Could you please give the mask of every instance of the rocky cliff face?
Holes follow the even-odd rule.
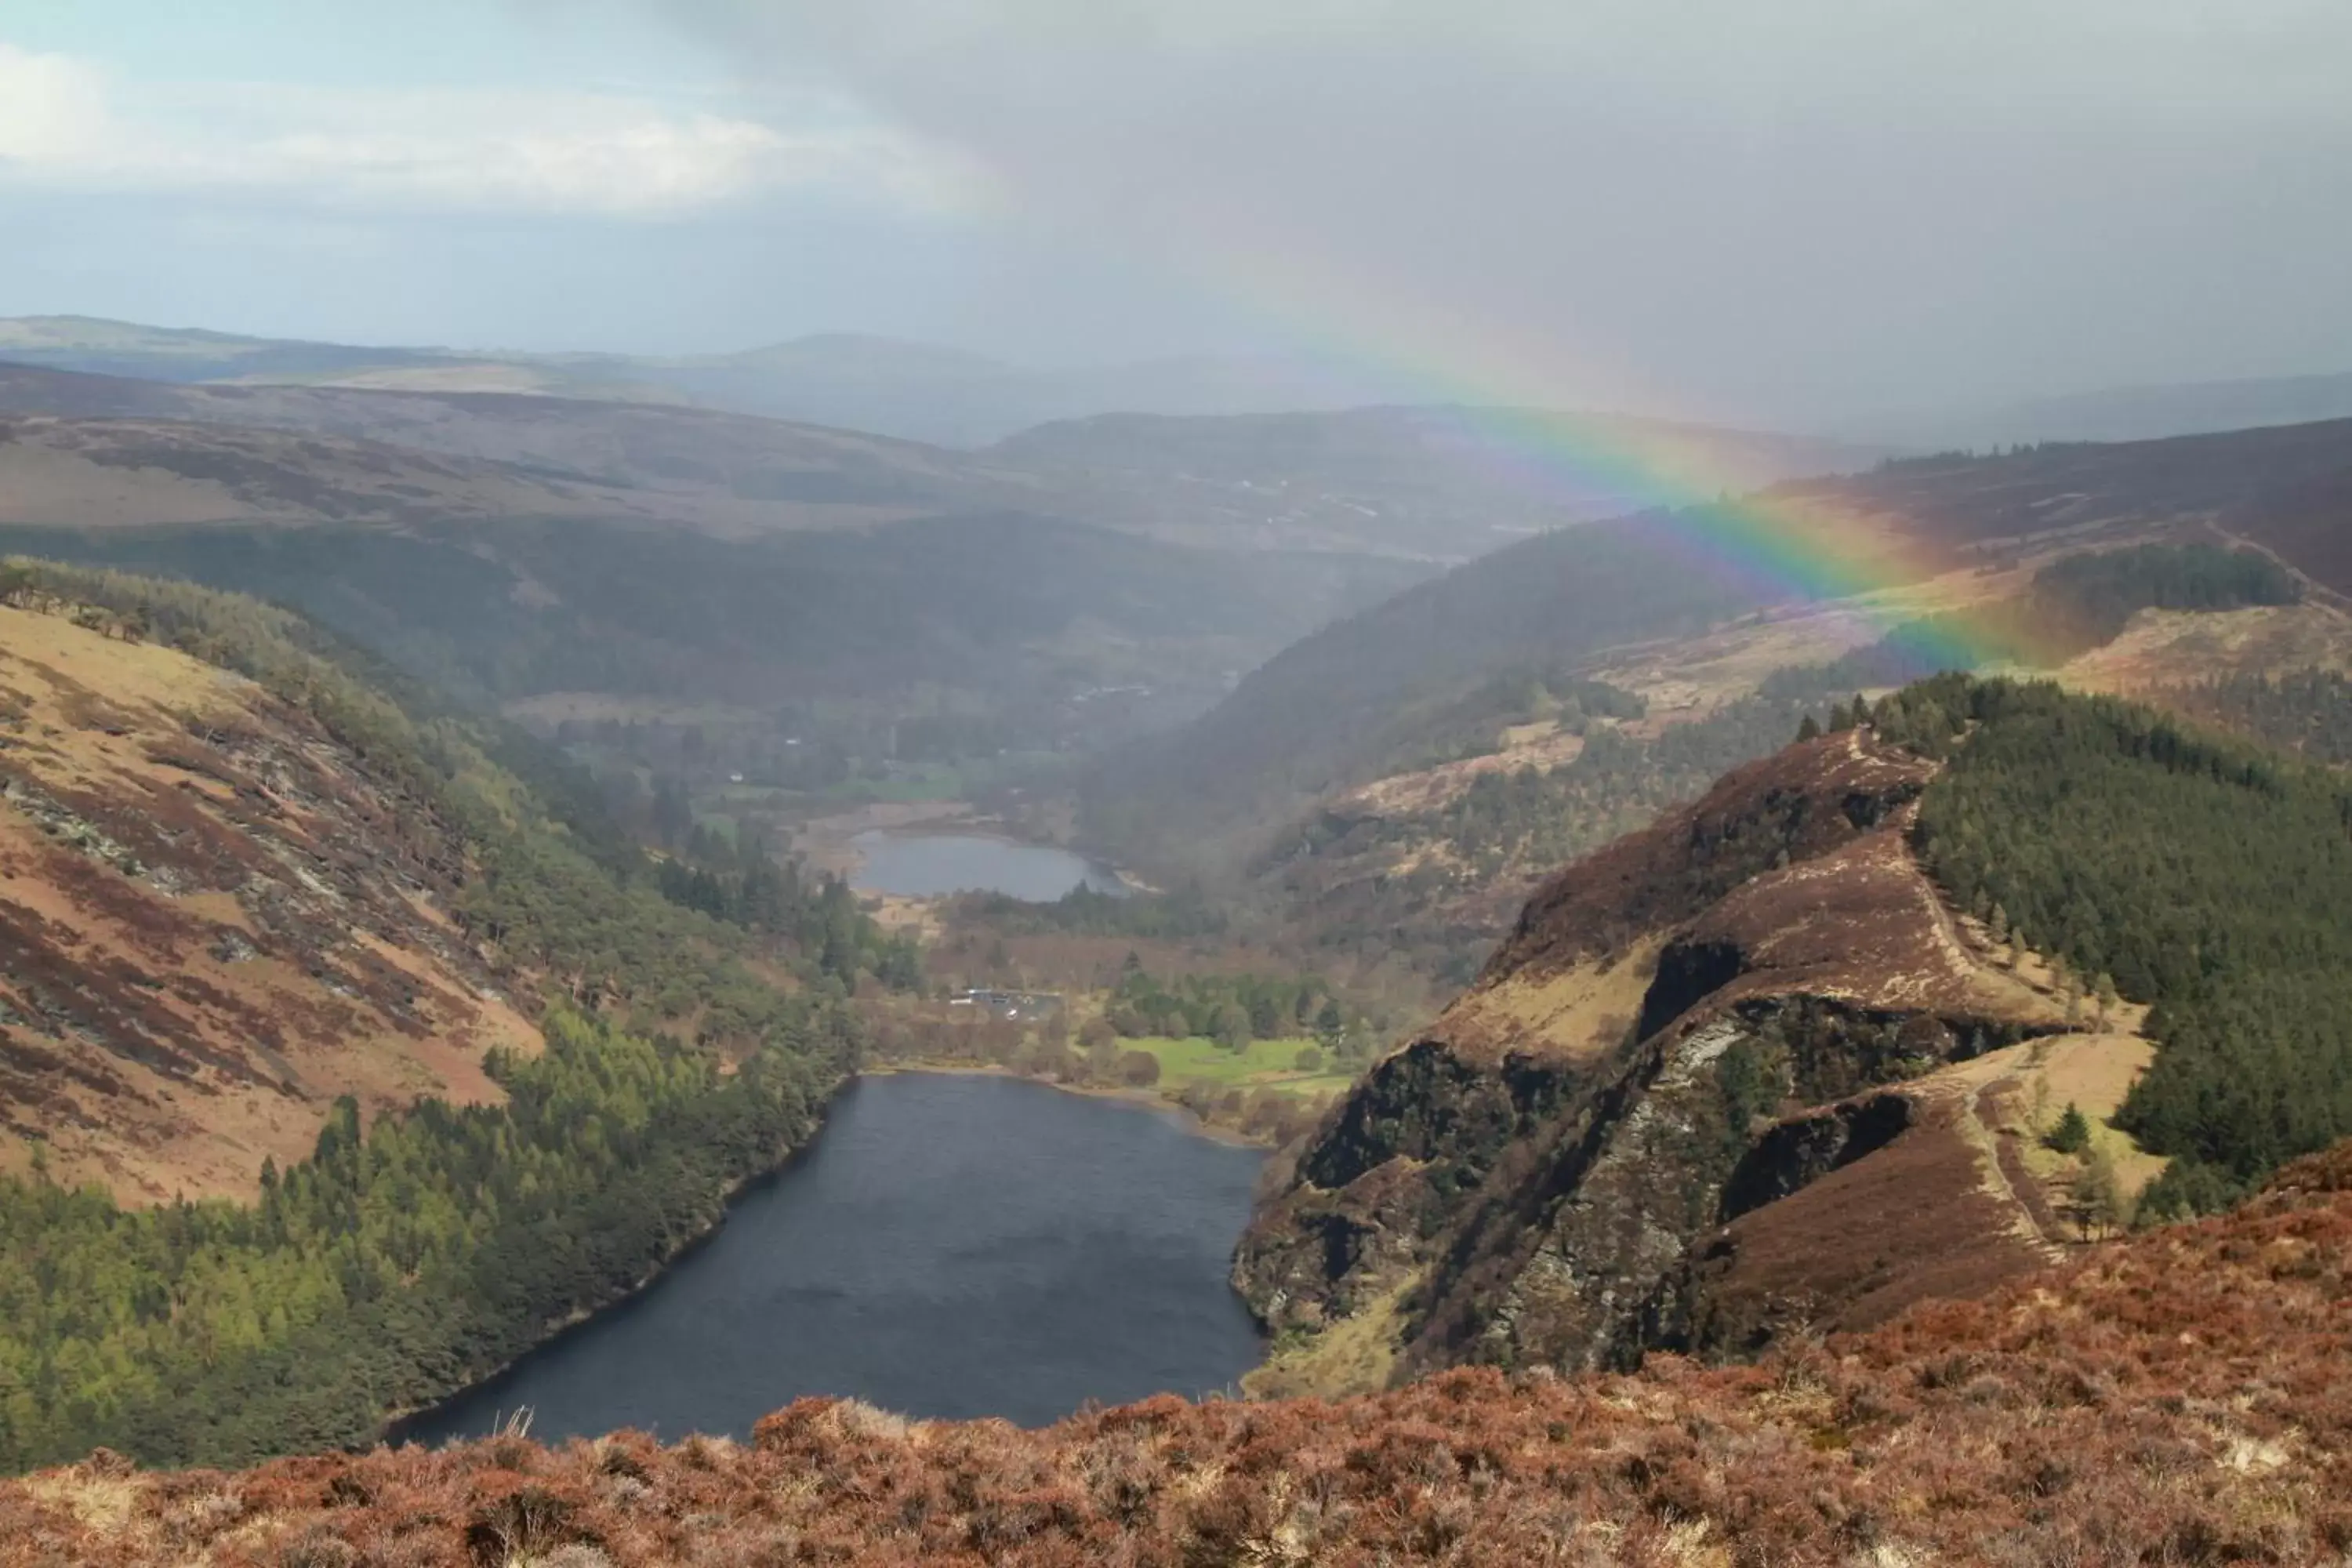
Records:
[[[2067,1025],[2063,1005],[1947,909],[1910,852],[1906,834],[1934,764],[1856,732],[1828,735],[1729,775],[1699,803],[1564,870],[1539,890],[1477,983],[1432,1028],[1374,1068],[1283,1172],[1238,1250],[1235,1283],[1283,1340],[1265,1387],[1346,1389],[1463,1362],[1575,1369],[1633,1364],[1649,1349],[1742,1353],[1795,1328],[1874,1321],[1927,1291],[1964,1293],[2048,1260],[2060,1231],[2037,1179],[2000,1155],[2019,1120],[2014,1103],[1979,1091],[2037,1068]]]

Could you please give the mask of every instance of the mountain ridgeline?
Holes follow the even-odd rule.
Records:
[[[2304,599],[2304,582],[2278,560],[2254,550],[2193,542],[2186,545],[2147,544],[2063,556],[2037,572],[2025,594],[1994,606],[1909,621],[1875,642],[1823,664],[1783,668],[1764,679],[1758,689],[1765,698],[1812,698],[1906,684],[1941,671],[1954,646],[1964,646],[1988,662],[2048,667],[2114,640],[2137,612],[2149,609],[2210,613],[2252,606],[2289,606]]]
[[[2003,571],[2045,556],[2095,551],[2078,565],[2056,564],[2039,598],[2065,605],[2066,634],[2078,647],[2112,637],[2119,606],[2284,603],[2311,582],[2333,595],[2352,592],[2352,557],[2343,551],[2340,500],[2352,479],[2352,421],[2113,446],[2054,445],[1979,458],[1962,454],[1888,461],[1864,475],[1780,484],[1749,500],[1559,530],[1502,549],[1311,636],[1252,673],[1219,708],[1156,745],[1107,766],[1087,790],[1087,817],[1098,839],[1147,859],[1220,847],[1235,861],[1264,847],[1267,826],[1293,821],[1316,799],[1411,765],[1426,731],[1483,683],[1517,668],[1604,675],[1602,666],[1714,629],[1764,637],[1810,613],[1802,596],[1737,572],[1712,542],[1739,538],[1753,508],[1837,520],[1847,567],[1891,584]],[[2021,644],[2050,657],[2041,603],[2030,596],[2011,608]],[[2203,553],[2137,555],[2121,566],[2102,559],[2115,546],[2204,546]],[[1907,655],[1888,672],[1896,682],[1933,672]],[[1971,642],[2002,618],[1970,616]],[[2273,558],[2269,565],[2236,552],[2247,544]]]
[[[1575,1368],[1631,1364],[1650,1349],[1738,1355],[1793,1333],[1872,1325],[1923,1297],[1973,1293],[2042,1265],[2094,1228],[2221,1208],[2284,1161],[2352,1134],[2352,1068],[2339,1024],[2352,1009],[2352,787],[2339,774],[2189,730],[2147,709],[2038,685],[1951,676],[1912,686],[1868,708],[1861,721],[1732,773],[1699,801],[1562,870],[1538,892],[1481,977],[1434,1026],[1375,1066],[1292,1160],[1238,1254],[1235,1282],[1286,1341],[1264,1375],[1266,1390],[1364,1388],[1462,1361]],[[2100,1140],[2079,1165],[2036,1155],[2063,1093],[2099,1120]]]
[[[2001,913],[2013,933],[2098,988],[2154,1006],[2146,1026],[2159,1048],[2122,1107],[2116,1123],[2174,1163],[2148,1195],[2155,1212],[2212,1211],[2237,1198],[2284,1161],[2352,1133],[2352,1048],[2342,1022],[2352,1016],[2352,784],[2341,775],[2188,731],[2147,710],[2102,699],[2064,699],[2049,688],[1943,679],[1907,689],[1879,708],[1880,732],[1949,763],[1923,804],[1917,841],[1941,883],[1961,907]]]

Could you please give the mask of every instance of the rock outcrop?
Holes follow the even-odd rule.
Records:
[[[1461,1363],[1576,1370],[1633,1365],[1654,1349],[1744,1354],[1795,1330],[1873,1322],[1928,1291],[1966,1293],[2049,1261],[2058,1229],[2039,1180],[2001,1165],[2000,1140],[1970,1090],[2069,1030],[2064,1006],[1944,906],[1906,837],[1934,763],[1857,731],[1824,735],[1729,775],[1701,801],[1560,872],[1537,893],[1478,981],[1431,1029],[1377,1065],[1281,1171],[1236,1256],[1234,1282],[1283,1342],[1264,1384],[1338,1392]],[[1318,1345],[1367,1313],[1381,1314],[1388,1354],[1366,1359],[1356,1342],[1344,1373],[1318,1368]]]

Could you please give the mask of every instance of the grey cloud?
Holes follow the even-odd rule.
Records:
[[[1501,393],[1795,420],[1876,406],[2146,380],[2335,368],[2352,363],[2352,301],[2340,288],[2340,258],[2352,248],[2352,8],[2326,0],[1982,0],[1968,5],[1906,0],[1327,1],[1289,5],[1225,0],[673,0],[663,7],[760,79],[849,91],[883,118],[1000,172],[1005,206],[1040,247],[1073,237],[1319,332],[1486,374],[1495,355],[1439,342],[1448,312],[1540,374],[1493,379]],[[1015,309],[1048,319],[1052,300],[999,282]]]

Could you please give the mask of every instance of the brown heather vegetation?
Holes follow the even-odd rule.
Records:
[[[426,1565],[849,1564],[1483,1564],[2311,1563],[2345,1561],[2352,1539],[2352,1143],[2284,1169],[2267,1192],[2229,1217],[2141,1235],[1973,1302],[1927,1304],[1876,1331],[1780,1352],[1759,1365],[1709,1370],[1661,1356],[1638,1373],[1568,1379],[1464,1370],[1356,1401],[1190,1404],[1165,1397],[1026,1433],[1002,1422],[910,1424],[849,1401],[803,1400],[762,1422],[750,1445],[697,1438],[669,1449],[632,1433],[550,1450],[514,1436],[432,1453],[416,1447],[280,1461],[250,1472],[142,1475],[109,1455],[0,1486],[0,1562],[8,1564]]]
[[[2071,1171],[2028,1169],[2013,1146],[2033,1139],[2040,1051],[2002,1044],[2067,1027],[2056,995],[1994,959],[1990,942],[1952,918],[1906,838],[1936,764],[1857,731],[1823,735],[1728,774],[1701,800],[1572,864],[1539,889],[1478,982],[1431,1026],[1367,1072],[1304,1147],[1277,1160],[1235,1260],[1234,1281],[1279,1339],[1258,1391],[1353,1394],[1462,1363],[1570,1371],[1635,1364],[1645,1350],[1750,1355],[1776,1339],[1874,1326],[1925,1298],[1977,1294],[2046,1264],[2073,1236],[2054,1215]],[[1938,1070],[1969,1058],[1981,1070],[1965,1081]]]
[[[461,1104],[502,1100],[481,1064],[489,1047],[535,1053],[534,1002],[476,953],[453,923],[449,902],[467,878],[468,850],[456,822],[291,701],[176,649],[138,640],[134,624],[18,586],[0,612],[0,1173],[23,1175],[37,1158],[63,1185],[100,1183],[126,1205],[255,1193],[265,1156],[285,1164],[308,1155],[336,1097],[353,1094],[368,1117],[429,1093]]]

